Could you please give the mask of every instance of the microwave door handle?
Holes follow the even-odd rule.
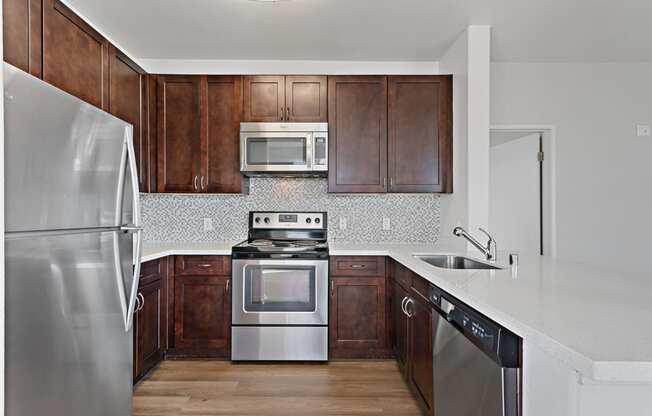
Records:
[[[312,134],[307,134],[306,137],[306,166],[307,170],[312,170],[313,160],[313,159],[315,155],[313,147],[313,139]]]

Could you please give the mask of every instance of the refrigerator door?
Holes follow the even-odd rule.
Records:
[[[36,78],[5,63],[4,67],[5,107],[5,183],[7,197],[5,203],[6,232],[112,227],[123,224],[122,208],[125,177],[128,173],[126,143],[131,141],[132,126]]]
[[[132,266],[132,234],[120,231],[104,231],[98,232],[24,234],[6,238],[6,416],[39,415],[72,416],[131,415],[132,377],[132,336],[131,327],[125,332],[127,318],[125,288],[130,285]]]

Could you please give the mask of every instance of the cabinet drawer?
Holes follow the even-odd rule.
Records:
[[[430,283],[418,275],[414,274],[413,273],[412,284],[411,286],[413,291],[422,296],[425,301],[429,300],[428,299],[429,287]]]
[[[160,280],[162,275],[161,266],[161,259],[157,259],[142,263],[141,264],[139,286],[140,287],[156,282]]]
[[[361,256],[338,256],[330,258],[330,274],[334,276],[370,276],[385,277],[385,257]]]
[[[217,275],[228,276],[231,272],[231,267],[230,256],[177,256],[175,260],[175,271],[176,275]]]
[[[393,261],[392,264],[391,278],[405,289],[410,289],[411,285],[412,287],[413,274],[411,271],[402,265],[395,261]]]

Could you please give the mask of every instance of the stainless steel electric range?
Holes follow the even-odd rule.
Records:
[[[232,361],[326,361],[328,357],[328,273],[327,214],[323,212],[249,212],[248,239],[232,248]]]

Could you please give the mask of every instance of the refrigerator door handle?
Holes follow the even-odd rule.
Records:
[[[126,161],[129,165],[129,171],[131,175],[131,180],[130,180],[132,196],[133,224],[123,224],[120,228],[122,231],[134,234],[133,270],[132,286],[126,301],[125,327],[125,331],[129,331],[132,326],[140,275],[142,243],[142,228],[140,222],[140,211],[138,182],[137,169],[133,144],[131,128],[126,128],[125,133],[124,140],[127,152],[127,156]],[[118,258],[119,258],[119,245],[116,246]],[[123,269],[120,266],[120,276]]]

